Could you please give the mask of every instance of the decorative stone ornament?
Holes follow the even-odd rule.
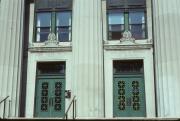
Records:
[[[45,46],[51,47],[58,46],[58,42],[59,43],[56,37],[55,33],[51,32],[50,34],[49,32],[48,39],[49,40],[45,41]]]
[[[120,39],[120,43],[121,42],[129,41],[135,43],[135,38],[133,38],[131,32],[129,31],[124,31],[123,33],[123,37]]]

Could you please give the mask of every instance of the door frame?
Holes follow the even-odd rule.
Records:
[[[156,116],[155,113],[155,92],[154,87],[155,89],[154,80],[154,74],[153,55],[153,50],[151,49],[144,49],[140,50],[131,50],[115,51],[113,50],[109,51],[105,51],[104,58],[104,71],[105,81],[104,79],[105,87],[105,118],[113,118],[113,61],[116,60],[143,60],[144,68],[144,79],[145,91],[145,95],[146,103],[145,101],[146,107],[146,117],[148,118],[152,118]],[[128,117],[116,117],[119,118],[130,118]],[[150,95],[152,96],[149,96]]]
[[[73,87],[74,83],[72,81],[72,56],[71,52],[65,52],[65,54],[60,52],[56,52],[52,53],[51,52],[47,53],[33,53],[29,52],[28,55],[28,61],[27,76],[26,93],[26,98],[25,113],[25,117],[28,118],[34,118],[34,103],[35,93],[36,75],[36,71],[37,63],[42,62],[65,62],[66,64],[65,77],[66,81],[65,90],[72,90],[73,93]],[[67,99],[65,99],[65,109],[66,111],[69,104],[71,101],[72,97]]]

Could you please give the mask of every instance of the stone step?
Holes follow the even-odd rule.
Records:
[[[87,120],[92,121],[99,120],[104,121],[111,120],[126,121],[180,121],[180,118],[77,118],[74,120],[84,120],[89,121]],[[58,118],[7,118],[2,120],[12,121],[10,120],[16,121],[20,120],[21,121],[25,120],[26,121],[36,121],[36,120],[40,121],[44,121],[48,120],[53,121],[61,120],[65,120],[66,119]],[[67,120],[71,120],[73,119],[69,119]]]

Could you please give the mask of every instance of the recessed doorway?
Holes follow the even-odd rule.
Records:
[[[65,62],[40,62],[38,63],[37,64],[36,82],[35,101],[35,111],[34,116],[37,117],[63,117],[65,113],[65,68]]]
[[[144,117],[146,116],[145,95],[144,73],[143,60],[117,60],[113,61],[113,117]]]

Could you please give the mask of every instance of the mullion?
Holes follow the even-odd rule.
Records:
[[[124,24],[125,28],[124,26],[124,31],[129,31],[129,13],[128,12],[124,12]]]
[[[54,10],[51,15],[51,32],[56,33],[56,12]]]

